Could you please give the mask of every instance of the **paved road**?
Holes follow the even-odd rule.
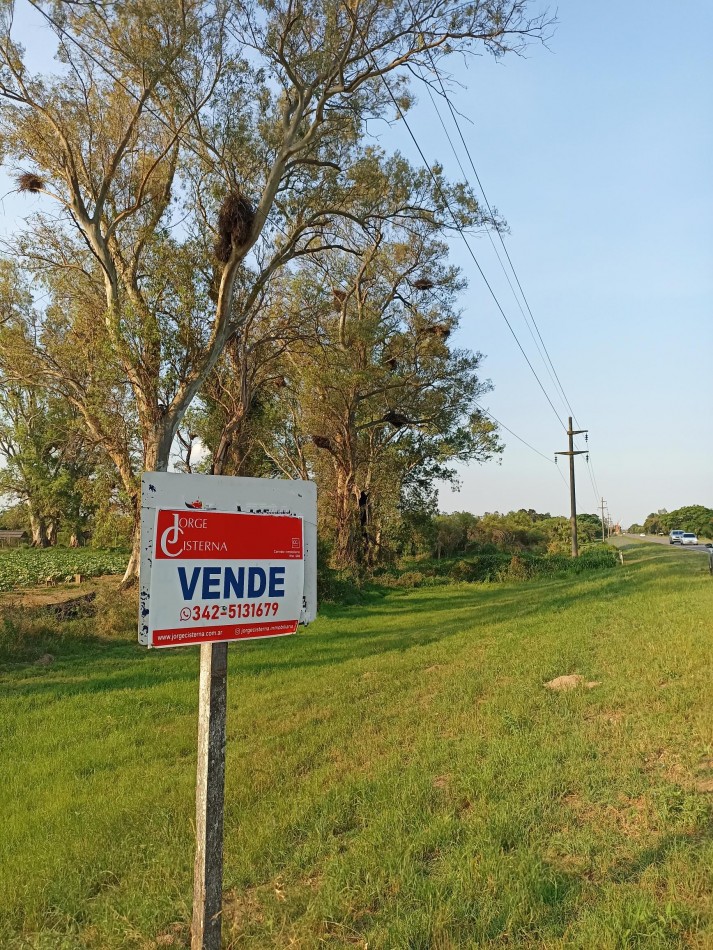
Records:
[[[640,535],[630,534],[625,534],[620,537],[629,540],[634,540],[638,539],[644,541],[667,545],[673,548],[689,551],[695,551],[708,553],[709,549],[705,544],[691,545],[669,545],[669,540],[667,536],[647,535],[642,539]]]

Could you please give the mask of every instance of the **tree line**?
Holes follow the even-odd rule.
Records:
[[[451,231],[505,226],[484,211],[466,184],[448,182],[439,166],[423,168],[378,147],[370,133],[375,123],[401,121],[414,99],[414,82],[448,82],[447,57],[488,51],[498,57],[546,37],[550,22],[523,0],[465,4],[430,0],[279,2],[127,2],[32,5],[56,39],[55,62],[33,73],[15,27],[13,2],[0,10],[0,133],[5,164],[30,206],[24,224],[4,246],[0,263],[1,491],[24,506],[35,544],[52,544],[62,526],[77,544],[83,533],[129,522],[133,548],[125,579],[130,582],[138,567],[139,473],[167,469],[173,458],[185,472],[317,478],[322,500],[321,520],[338,564],[370,565],[389,555],[407,512],[431,507],[436,479],[453,479],[455,461],[485,461],[501,450],[496,431],[476,402],[491,386],[480,374],[482,357],[454,346],[463,278],[448,262],[447,237]]]
[[[667,534],[672,530],[678,529],[688,532],[692,532],[704,538],[713,538],[713,509],[700,505],[691,505],[682,507],[670,512],[664,510],[649,514],[642,525],[632,525],[629,530],[634,533]]]
[[[401,554],[427,554],[434,558],[503,552],[513,553],[554,554],[569,553],[571,548],[571,527],[569,518],[536,512],[532,509],[521,509],[505,513],[495,512],[478,515],[465,511],[448,514],[434,514],[428,519],[404,519]],[[602,541],[602,522],[598,515],[585,513],[577,515],[578,537],[583,544]]]

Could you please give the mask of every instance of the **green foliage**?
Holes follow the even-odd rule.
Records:
[[[469,4],[397,0],[381,4],[256,4],[143,0],[137,3],[38,3],[34,9],[47,29],[27,33],[28,49],[18,44],[11,3],[4,3],[0,24],[0,129],[3,157],[15,171],[18,188],[37,203],[5,250],[31,274],[34,293],[2,317],[13,325],[13,368],[27,384],[56,392],[77,410],[94,444],[115,464],[124,492],[138,511],[137,471],[166,469],[174,440],[195,398],[205,389],[205,441],[228,471],[272,472],[259,444],[271,432],[269,406],[279,374],[272,364],[292,343],[284,321],[252,331],[281,276],[317,259],[323,304],[343,282],[338,251],[360,256],[365,234],[380,244],[384,228],[407,252],[422,229],[434,236],[455,222],[459,228],[499,224],[483,213],[470,187],[445,181],[442,167],[415,168],[399,153],[389,156],[373,145],[370,122],[390,119],[412,102],[411,83],[424,67],[434,79],[447,75],[447,56],[518,51],[548,32],[547,13],[530,16],[527,0]],[[443,421],[451,380],[443,374],[430,386],[415,378],[409,409],[421,410],[419,435],[406,446],[413,467],[426,461],[433,472],[450,473],[449,461],[472,458],[492,433],[469,400],[475,357],[451,354],[451,370],[468,385],[454,388],[455,413]],[[435,348],[456,325],[423,307],[420,349]],[[308,294],[293,309],[321,334]],[[386,272],[367,273],[367,257],[359,294]],[[436,299],[441,273],[425,274]],[[232,375],[236,387],[227,400],[221,383]],[[398,417],[402,406],[381,405],[379,413]],[[421,360],[405,340],[404,353],[414,364]],[[359,349],[352,333],[343,351]],[[427,260],[412,261],[415,278]],[[360,247],[346,232],[351,228],[363,240]],[[14,288],[0,288],[3,304]],[[327,370],[342,377],[342,368],[332,364]],[[196,433],[185,431],[188,446]]]
[[[281,471],[313,474],[320,486],[323,527],[329,534],[339,566],[364,569],[388,559],[396,548],[413,547],[424,534],[437,480],[453,480],[456,462],[485,461],[501,450],[493,424],[477,409],[476,400],[491,388],[479,378],[480,355],[454,348],[448,340],[458,327],[457,297],[463,285],[457,270],[447,263],[447,248],[430,221],[412,222],[407,243],[397,226],[383,222],[369,241],[355,225],[340,228],[341,243],[352,251],[328,255],[332,284],[325,284],[324,261],[306,261],[297,268],[293,281],[285,282],[285,304],[296,312],[295,325],[299,325],[300,311],[306,309],[314,327],[293,343],[283,392],[284,421],[265,436],[266,450]],[[433,186],[414,186],[415,172],[400,157],[387,163],[393,171],[388,193],[398,192],[409,205]],[[413,275],[426,275],[431,288],[426,294]]]
[[[24,530],[29,532],[30,526],[27,507],[23,504],[17,504],[0,511],[0,529],[7,530]]]
[[[92,524],[91,547],[102,550],[111,549],[129,549],[131,545],[134,523],[133,516],[116,509],[105,509],[97,512]]]
[[[439,515],[433,519],[435,539],[430,549],[434,555],[452,556],[458,553],[491,553],[499,551],[545,553],[569,553],[571,546],[571,532],[569,519],[564,517],[553,517],[530,510],[521,509],[504,514],[497,512],[476,516],[468,512],[459,512]],[[602,532],[601,519],[596,515],[584,514],[578,516],[578,535],[581,544],[599,540]]]
[[[406,560],[402,572],[392,567],[376,575],[374,579],[377,584],[390,587],[407,587],[439,584],[444,582],[489,583],[532,580],[543,577],[561,577],[611,569],[620,565],[617,548],[601,545],[586,546],[575,560],[569,554],[554,553],[538,554],[530,552],[511,553],[503,551],[496,551],[469,556],[462,558],[423,559],[413,562]]]
[[[102,551],[86,548],[27,549],[0,551],[0,591],[7,591],[39,585],[48,580],[59,583],[73,580],[75,573],[90,577],[122,573],[125,569],[129,554],[125,551]]]
[[[671,530],[680,529],[684,531],[696,533],[700,538],[713,538],[713,509],[700,505],[684,506],[672,512],[654,513],[650,514],[646,519],[643,526],[646,533],[657,534],[668,534]]]

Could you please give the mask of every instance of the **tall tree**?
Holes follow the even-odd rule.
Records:
[[[132,390],[145,468],[163,470],[185,412],[271,277],[296,256],[316,254],[333,244],[332,223],[340,214],[366,222],[374,193],[389,183],[373,180],[373,168],[363,144],[366,122],[408,107],[408,67],[440,72],[445,55],[485,47],[497,56],[543,34],[545,16],[529,17],[527,0],[476,0],[468,5],[452,0],[397,0],[393,3],[283,0],[267,5],[256,2],[133,0],[57,4],[44,0],[28,0],[56,35],[57,65],[43,74],[31,74],[13,26],[14,3],[9,0],[0,9],[0,128],[6,160],[19,166],[18,188],[42,198],[27,239],[16,250],[37,266],[61,270],[78,268],[95,279],[108,346]],[[126,577],[136,571],[138,537]],[[80,255],[91,254],[92,268]]]
[[[477,377],[481,357],[452,347],[448,340],[459,322],[454,300],[462,286],[456,270],[445,264],[446,246],[436,238],[436,227],[427,223],[412,225],[409,243],[391,240],[386,229],[378,231],[359,254],[332,252],[328,276],[336,283],[325,287],[325,274],[314,264],[304,265],[293,290],[318,315],[315,336],[291,347],[288,379],[296,406],[290,418],[289,438],[273,442],[273,458],[289,473],[305,466],[317,476],[326,504],[324,513],[334,535],[337,559],[343,564],[371,564],[381,555],[385,526],[393,522],[405,492],[417,482],[424,491],[437,479],[453,478],[452,461],[484,460],[500,449],[493,427],[477,409],[474,401],[491,387]]]
[[[77,417],[66,404],[43,393],[8,383],[0,378],[0,456],[4,460],[0,472],[0,495],[24,506],[30,526],[33,546],[46,547],[55,544],[60,527],[65,527],[72,538],[80,538],[90,516],[83,485],[92,473],[95,455],[77,424]]]

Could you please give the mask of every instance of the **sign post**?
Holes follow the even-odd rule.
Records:
[[[196,798],[196,842],[192,930],[192,950],[220,950],[221,939],[224,792],[227,696],[227,643],[201,643],[200,664]]]
[[[232,641],[290,635],[316,616],[316,489],[313,482],[171,474],[150,472],[142,475],[142,496],[139,642],[150,647],[200,645],[200,663],[196,809],[196,842],[191,950],[221,950],[223,841],[227,698],[227,648]]]

